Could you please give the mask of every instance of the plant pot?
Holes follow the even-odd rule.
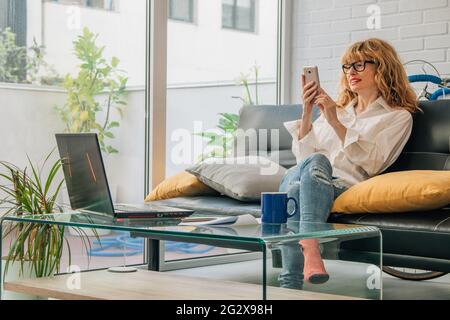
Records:
[[[21,266],[20,262],[15,262],[9,264],[8,272],[5,279],[2,281],[8,282],[12,282],[17,281],[23,279],[30,279],[37,278],[35,274],[32,270],[32,266],[31,262],[25,262],[24,264],[22,276],[20,272]],[[47,300],[47,298],[36,296],[6,291],[3,290],[3,282],[2,285],[2,300]],[[2,275],[3,277],[6,264],[6,259],[2,258]]]

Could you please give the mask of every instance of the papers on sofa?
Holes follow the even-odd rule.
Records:
[[[223,227],[230,226],[238,226],[253,225],[257,225],[261,222],[259,221],[260,220],[249,214],[244,215],[235,216],[219,217],[191,217],[183,219],[181,224],[178,225],[183,226],[218,226],[216,227],[225,226]]]

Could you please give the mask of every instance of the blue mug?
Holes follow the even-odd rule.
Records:
[[[262,221],[262,223],[281,224],[287,223],[287,219],[293,217],[298,209],[298,205],[297,201],[293,198],[289,197],[287,193],[279,192],[265,192],[261,194]],[[291,213],[288,212],[288,201],[294,201],[295,207],[294,211]]]

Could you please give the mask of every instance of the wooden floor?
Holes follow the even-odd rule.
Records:
[[[125,274],[113,273],[106,271],[98,271],[79,274],[58,276],[51,278],[22,280],[12,283],[4,283],[5,290],[50,298],[65,300],[258,300],[262,298],[262,286],[254,284],[247,284],[238,282],[201,278],[139,270],[138,272]],[[272,287],[268,287],[268,300],[353,300],[354,298],[342,296]],[[70,289],[77,287],[78,283],[80,288]],[[80,277],[78,282],[76,277]]]

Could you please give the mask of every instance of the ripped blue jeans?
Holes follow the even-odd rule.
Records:
[[[288,193],[289,197],[293,197],[297,200],[299,207],[295,215],[289,220],[289,224],[298,225],[301,231],[301,222],[313,222],[324,223],[327,221],[335,199],[349,188],[338,179],[332,176],[332,166],[327,157],[321,154],[315,153],[304,160],[296,166],[288,170],[282,180],[280,186],[280,191]],[[299,242],[291,244],[285,244],[280,246],[282,255],[283,269],[279,277],[280,287],[299,289],[303,288],[303,271],[304,259]]]

